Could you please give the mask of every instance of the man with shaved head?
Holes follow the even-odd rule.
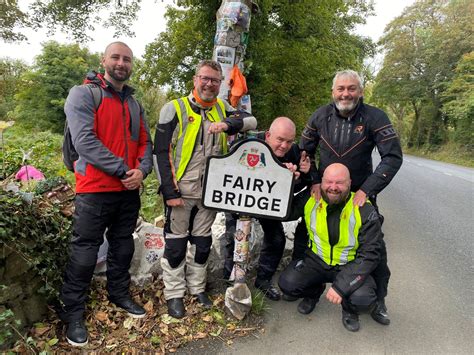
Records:
[[[286,166],[289,170],[293,172],[296,179],[294,187],[294,193],[298,192],[311,183],[308,173],[310,166],[310,162],[308,157],[303,153],[301,156],[298,146],[294,142],[296,134],[296,128],[294,123],[289,117],[279,117],[274,120],[269,128],[265,133],[257,135],[257,138],[264,140],[270,147],[272,151],[279,161]],[[267,298],[277,302],[281,297],[281,293],[272,283],[272,279],[277,269],[283,255],[286,239],[282,223],[279,221],[263,218],[258,218],[264,232],[264,237],[257,270],[257,277],[255,281],[255,286],[263,292]],[[224,278],[229,279],[233,266],[233,258],[234,242],[233,233],[235,230],[235,219],[228,218],[226,223],[227,231],[227,237],[226,254],[224,268]],[[299,227],[295,233],[295,247],[293,259],[302,257],[305,248],[307,243],[307,233],[304,224]]]
[[[139,186],[153,167],[150,135],[143,109],[133,96],[134,89],[126,84],[132,72],[133,56],[131,49],[124,42],[113,42],[106,47],[101,63],[104,69],[104,74],[92,72],[87,75],[83,85],[74,86],[70,91],[64,107],[71,141],[77,156],[68,163],[75,174],[76,182],[75,210],[69,260],[66,270],[60,296],[62,306],[58,313],[67,326],[66,341],[75,346],[85,346],[88,341],[88,333],[84,323],[85,303],[90,283],[96,263],[98,250],[103,241],[105,231],[109,246],[107,260],[107,288],[110,301],[130,316],[140,318],[145,317],[145,310],[133,301],[129,293],[130,275],[128,270],[134,253],[134,244],[132,234],[135,228],[140,207]]]
[[[333,102],[319,108],[311,115],[306,126],[301,135],[300,146],[302,150],[306,151],[312,160],[311,175],[313,180],[311,189],[317,199],[321,193],[321,177],[326,167],[333,163],[341,163],[346,165],[350,172],[352,181],[350,190],[356,193],[353,200],[355,205],[362,206],[369,200],[378,212],[376,197],[391,181],[400,168],[403,159],[400,142],[396,132],[385,112],[363,102],[363,83],[358,73],[352,70],[343,70],[336,73],[333,80],[332,91]],[[371,314],[372,318],[382,325],[388,325],[390,320],[385,303],[390,275],[385,244],[382,238],[381,261],[373,274],[377,287],[377,304]],[[372,153],[376,146],[381,160],[374,169],[372,158]],[[379,216],[383,224],[383,216]],[[309,298],[306,302],[313,302]],[[318,167],[315,166],[318,159]]]
[[[379,263],[381,244],[381,228],[377,212],[369,202],[361,206],[353,203],[355,193],[350,191],[351,181],[348,168],[339,162],[328,166],[324,172],[321,185],[321,198],[317,199],[308,192],[294,201],[291,219],[303,216],[309,233],[309,246],[303,260],[291,263],[280,276],[279,285],[285,294],[295,297],[303,297],[314,300],[306,308],[298,307],[298,312],[306,314],[311,313],[323,292],[325,283],[332,283],[325,297],[330,303],[342,305],[342,321],[345,328],[350,331],[358,331],[360,327],[358,312],[371,310],[376,302],[376,284],[371,274]]]

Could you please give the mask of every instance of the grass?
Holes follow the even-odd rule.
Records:
[[[436,149],[423,147],[418,149],[410,148],[404,148],[404,153],[410,154],[416,156],[430,159],[463,166],[468,167],[474,167],[474,156],[473,151],[468,149],[465,147],[458,144],[453,143],[449,143]]]
[[[259,316],[263,315],[270,308],[266,301],[266,297],[265,297],[264,293],[257,289],[253,289],[251,290],[252,298],[252,305],[251,312],[256,315]]]

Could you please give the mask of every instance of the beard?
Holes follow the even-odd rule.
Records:
[[[359,101],[359,97],[353,97],[351,101],[349,103],[345,102],[343,104],[343,100],[337,99],[338,98],[333,98],[337,109],[338,109],[340,113],[345,114],[347,114],[351,112],[356,108]]]
[[[335,205],[340,204],[345,201],[348,195],[348,191],[344,192],[343,191],[339,191],[331,190],[332,194],[329,195],[327,192],[329,190],[321,190],[321,194],[323,199],[329,204],[327,205]]]
[[[123,82],[128,80],[133,72],[131,70],[123,69],[120,70],[120,71],[114,68],[110,67],[106,67],[106,70],[109,76],[115,80],[119,82]]]

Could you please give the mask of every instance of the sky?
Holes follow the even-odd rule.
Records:
[[[166,30],[166,23],[164,17],[166,6],[174,2],[171,0],[144,0],[136,22],[132,25],[136,35],[134,38],[121,37],[113,39],[111,31],[103,28],[97,28],[95,32],[91,34],[94,40],[85,44],[92,52],[102,52],[106,45],[115,40],[121,40],[129,44],[134,52],[135,56],[140,57],[144,54],[146,45],[154,40],[160,32]],[[61,43],[71,43],[72,41],[64,34],[57,34],[53,36],[47,36],[46,31],[42,30],[36,32],[30,30],[22,32],[28,37],[28,41],[19,43],[12,44],[6,43],[0,40],[0,57],[7,57],[21,59],[32,65],[35,56],[41,53],[41,43],[48,40],[55,40]],[[413,4],[416,0],[375,0],[375,16],[368,17],[366,25],[360,26],[356,29],[356,33],[370,37],[375,41],[380,38],[386,25],[396,17],[400,15],[405,7]],[[31,0],[18,0],[22,9],[26,9]]]

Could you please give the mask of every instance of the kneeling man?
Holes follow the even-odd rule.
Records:
[[[306,314],[312,312],[325,288],[324,283],[333,283],[325,297],[332,303],[342,305],[342,322],[348,331],[358,331],[360,326],[357,312],[370,310],[376,300],[376,285],[371,275],[380,260],[381,236],[381,228],[378,216],[373,206],[368,203],[361,207],[353,204],[354,193],[350,192],[351,181],[349,171],[345,165],[335,163],[326,168],[322,180],[321,190],[322,198],[318,201],[306,194],[297,201],[292,214],[304,216],[309,235],[309,247],[303,260],[290,264],[280,276],[279,285],[284,294],[295,297],[304,297],[308,301],[298,307],[298,312]]]

